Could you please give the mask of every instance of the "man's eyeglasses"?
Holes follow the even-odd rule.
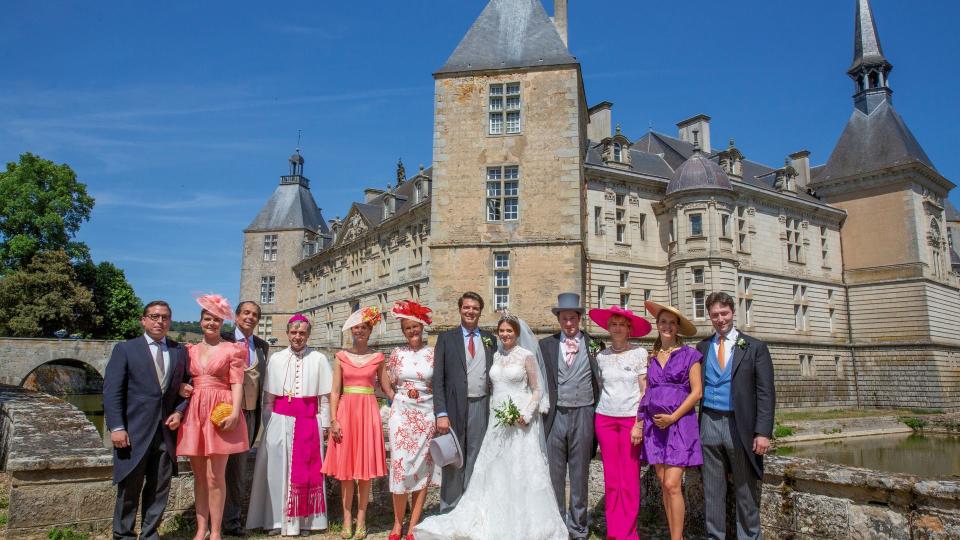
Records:
[[[166,322],[171,320],[171,317],[169,315],[153,314],[149,314],[145,317],[155,322],[160,321]]]

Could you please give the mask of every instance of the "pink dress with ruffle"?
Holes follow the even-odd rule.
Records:
[[[222,431],[215,426],[210,419],[211,412],[218,403],[232,403],[231,384],[243,384],[244,368],[247,358],[247,349],[245,344],[221,342],[209,355],[204,366],[200,365],[201,345],[186,345],[189,356],[189,371],[192,377],[193,393],[178,432],[177,456],[203,456],[233,454],[247,451],[249,447],[247,429],[243,415],[240,415],[238,426],[229,431]]]

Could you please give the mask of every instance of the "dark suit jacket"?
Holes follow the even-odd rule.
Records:
[[[747,345],[743,348],[734,343],[732,359],[731,400],[736,428],[735,441],[741,445],[759,478],[763,478],[763,457],[753,453],[753,440],[756,435],[772,438],[774,424],[775,398],[774,375],[772,361],[767,345],[763,342],[743,333],[738,330],[739,334],[738,339],[742,338]],[[706,375],[708,356],[713,336],[698,343],[697,348],[704,358],[704,392],[706,392]]]
[[[559,348],[561,341],[561,332],[542,339],[539,343],[545,366],[545,375],[547,379],[547,387],[549,399],[549,410],[544,419],[544,433],[548,436],[551,430],[555,417],[558,393]],[[600,375],[595,353],[590,352],[589,344],[594,339],[584,331],[583,333],[588,350],[588,357],[592,374],[593,405],[595,406],[598,401],[600,393],[599,383]],[[603,350],[605,346],[602,341],[596,340],[599,345],[599,350]]]
[[[105,424],[106,430],[125,426],[131,445],[123,449],[114,448],[114,460],[113,481],[118,484],[142,461],[159,425],[176,475],[176,433],[160,425],[176,410],[184,411],[187,402],[178,395],[179,387],[186,377],[188,364],[188,357],[185,347],[167,337],[170,360],[169,369],[171,373],[166,391],[162,391],[157,376],[153,357],[146,339],[142,336],[116,344],[106,368],[103,389]]]
[[[255,393],[257,397],[255,411],[255,425],[247,425],[250,440],[255,440],[260,422],[262,399],[263,378],[266,372],[266,366],[269,350],[269,344],[264,340],[253,334],[254,347],[258,361],[255,365],[245,369],[245,375],[244,385],[246,386],[252,378],[255,382],[256,388]],[[235,331],[221,332],[221,338],[225,341],[232,343],[236,342]],[[256,377],[250,377],[246,372],[253,372]]]
[[[446,413],[450,420],[451,426],[462,446],[466,435],[468,412],[468,401],[466,359],[462,329],[460,325],[438,335],[434,351],[433,398],[435,414]],[[490,388],[489,373],[496,347],[496,338],[490,333],[481,330],[479,346],[483,347],[486,355],[486,368],[488,387],[488,393]],[[493,346],[488,347],[483,341],[489,341]]]

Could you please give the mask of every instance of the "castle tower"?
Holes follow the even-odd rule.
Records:
[[[729,178],[722,168],[703,153],[697,144],[693,155],[678,167],[666,189],[662,212],[660,213],[661,227],[669,231],[668,271],[667,276],[670,293],[670,303],[681,308],[691,320],[702,320],[707,318],[705,299],[712,291],[736,291],[737,261],[734,248],[732,230],[736,196]]]
[[[848,213],[841,231],[844,278],[848,288],[852,345],[856,356],[861,359],[860,375],[869,379],[872,370],[885,370],[876,377],[891,377],[901,366],[914,382],[896,396],[860,395],[865,405],[952,407],[960,397],[960,370],[950,358],[960,353],[960,297],[956,274],[951,273],[944,207],[947,194],[955,186],[938,172],[892,104],[889,75],[893,67],[884,55],[869,0],[857,0],[853,64],[847,73],[855,83],[854,111],[826,164],[811,183],[812,188],[830,204]]]
[[[580,66],[565,46],[566,2],[557,2],[555,19],[562,28],[563,38],[539,0],[490,0],[444,66],[435,75],[435,107],[432,217],[431,222],[431,295],[439,327],[457,325],[456,300],[463,291],[476,290],[486,299],[487,306],[482,324],[491,325],[496,319],[495,309],[505,307],[527,320],[535,331],[553,330],[557,322],[548,309],[560,291],[583,292],[583,193],[582,176],[586,115]]]
[[[317,248],[317,243],[322,241],[319,235],[329,236],[329,230],[309,188],[309,181],[303,174],[304,161],[299,149],[289,159],[289,174],[280,177],[280,183],[250,225],[245,229],[241,275],[240,301],[253,300],[261,305],[262,313],[258,335],[265,339],[276,338],[277,343],[286,345],[285,322],[297,311],[297,279],[292,269],[294,265]]]

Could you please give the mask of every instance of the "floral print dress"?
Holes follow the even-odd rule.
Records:
[[[439,485],[440,467],[435,467],[429,452],[429,443],[435,433],[435,419],[433,405],[432,380],[434,365],[433,347],[423,346],[418,351],[406,346],[394,349],[387,363],[387,369],[396,393],[392,403],[388,419],[391,464],[389,478],[390,492],[398,494],[415,492],[430,485]]]

